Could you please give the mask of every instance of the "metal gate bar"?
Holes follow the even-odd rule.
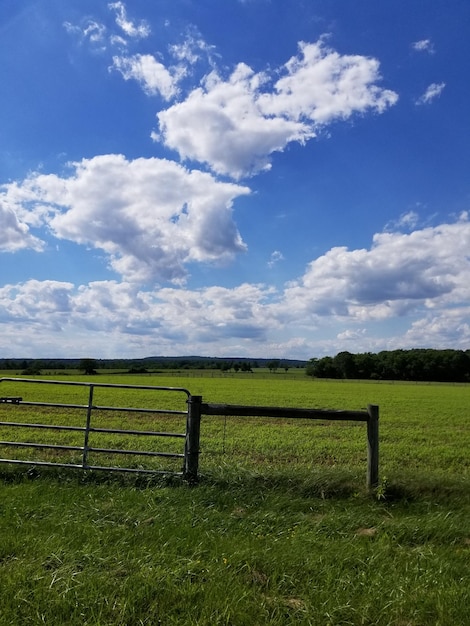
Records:
[[[91,426],[92,411],[115,411],[152,414],[181,415],[187,415],[187,426],[189,421],[189,410],[154,409],[131,407],[102,406],[93,404],[93,393],[95,387],[108,388],[118,388],[157,391],[166,391],[186,394],[188,406],[191,396],[187,389],[174,387],[101,383],[91,383],[72,381],[51,381],[36,379],[8,378],[0,378],[0,383],[5,382],[80,386],[89,388],[89,395],[87,404],[24,401],[21,396],[7,397],[0,397],[0,403],[28,406],[81,409],[86,411],[86,426],[63,426],[55,424],[42,424],[4,421],[0,421],[0,426],[37,429],[72,431],[84,433],[84,446],[78,446],[12,441],[0,441],[0,445],[5,446],[24,448],[78,451],[82,452],[82,464],[0,458],[0,463],[7,463],[74,468],[125,472],[181,475],[185,473],[186,463],[186,456],[188,433],[175,433],[145,430],[121,429],[104,428]],[[185,438],[185,448],[184,453],[163,452],[95,447],[89,445],[89,437],[91,433],[120,434],[143,436]],[[151,457],[181,458],[185,460],[182,472],[163,470],[93,465],[88,464],[88,453],[101,453],[131,455]]]
[[[121,434],[144,435],[151,436],[185,438],[185,434],[164,432],[136,430],[99,428],[91,427],[89,429],[90,432],[112,433]],[[0,421],[0,426],[25,427],[63,430],[80,431],[85,431],[85,427],[66,426],[54,425],[48,425],[33,423],[6,422]],[[134,412],[131,408],[127,410]],[[186,412],[182,412],[181,414],[186,414]]]

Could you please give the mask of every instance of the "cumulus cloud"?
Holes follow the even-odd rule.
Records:
[[[463,302],[470,298],[470,225],[465,214],[458,222],[415,231],[409,234],[395,233],[382,233],[374,235],[372,249],[349,250],[344,247],[334,247],[323,256],[311,262],[301,279],[289,285],[285,292],[286,314],[306,318],[315,315],[344,317],[361,321],[384,319],[418,310],[420,307],[429,308]]]
[[[374,111],[380,113],[396,102],[398,97],[395,92],[378,87],[376,83],[380,80],[378,60],[356,55],[342,55],[326,47],[323,40],[313,44],[300,43],[298,55],[290,59],[280,71],[282,75],[274,84],[267,72],[256,73],[244,63],[240,63],[226,80],[215,70],[206,76],[201,86],[191,91],[186,99],[157,114],[161,134],[153,136],[179,153],[182,158],[206,163],[215,173],[228,175],[236,179],[270,168],[272,153],[284,150],[287,144],[294,141],[302,143],[316,136],[318,129],[338,119],[347,119],[355,113]]]
[[[192,291],[183,289],[167,288],[156,291],[142,291],[136,284],[111,281],[98,281],[76,287],[70,284],[51,281],[28,281],[19,285],[0,288],[0,324],[6,333],[15,326],[23,331],[14,333],[16,346],[23,345],[24,333],[29,337],[30,348],[21,353],[27,356],[36,347],[43,347],[43,337],[49,333],[60,333],[66,343],[65,356],[82,351],[93,331],[94,350],[110,355],[136,350],[165,354],[186,353],[191,346],[201,353],[221,354],[232,341],[248,350],[254,344],[266,341],[268,332],[277,322],[264,319],[266,302],[270,297],[272,290],[263,286],[244,284],[232,289],[213,287]],[[4,347],[0,335],[0,351]]]
[[[426,90],[416,101],[416,105],[422,105],[431,103],[435,99],[440,96],[446,85],[443,81],[442,83],[434,83],[430,84]]]
[[[73,164],[73,173],[68,178],[55,175],[32,175],[21,185],[4,186],[17,198],[17,204],[31,220],[41,219],[55,236],[103,250],[107,255],[112,268],[128,280],[143,282],[159,280],[182,281],[186,276],[185,264],[192,262],[223,262],[232,259],[234,255],[246,249],[232,217],[232,203],[235,198],[249,193],[249,189],[235,184],[216,181],[210,174],[187,169],[174,162],[153,158],[128,161],[121,155],[103,155]],[[26,241],[26,232],[17,223],[16,232]],[[10,246],[16,245],[10,233]]]
[[[158,294],[158,298],[161,302],[160,311],[168,322],[165,327],[184,334],[190,340],[215,345],[218,341],[233,338],[242,339],[248,342],[256,342],[265,340],[269,329],[276,323],[274,319],[265,318],[266,302],[273,290],[260,285],[243,284],[233,289],[215,286],[195,291],[186,290],[162,289]]]
[[[18,285],[7,285],[0,288],[0,323],[10,320],[38,322],[47,314],[48,320],[62,320],[62,325],[75,324],[90,330],[105,330],[123,333],[138,334],[158,333],[161,338],[169,338],[178,333],[187,340],[215,341],[219,338],[236,336],[251,339],[265,336],[266,330],[271,324],[263,319],[266,311],[262,306],[274,290],[258,285],[242,284],[235,288],[211,287],[195,290],[176,288],[164,288],[157,291],[143,291],[134,283],[111,281],[96,281],[76,287],[72,283],[30,280]]]
[[[119,72],[126,81],[135,79],[149,96],[159,95],[171,105],[157,113],[159,132],[151,131],[151,137],[178,153],[180,158],[205,164],[216,174],[228,176],[236,180],[270,169],[273,154],[284,150],[289,143],[296,142],[303,144],[316,136],[321,129],[335,121],[348,119],[355,114],[382,113],[398,101],[396,92],[378,86],[381,79],[378,59],[357,55],[342,55],[326,45],[324,37],[315,43],[299,42],[297,54],[280,67],[257,72],[242,61],[229,72],[217,68],[215,51],[194,28],[187,32],[183,41],[169,46],[166,52],[167,62],[163,51],[157,56],[148,53],[130,54],[121,52],[129,38],[146,37],[150,31],[145,21],[137,25],[128,19],[124,2],[115,2],[108,5],[116,14],[116,21],[124,35],[110,34],[109,41],[120,46],[121,51],[113,56],[111,68]],[[66,24],[67,29],[87,33],[88,37],[104,38],[105,30],[96,22],[90,22],[85,30]],[[203,68],[206,73],[182,95],[184,79]]]
[[[429,313],[425,316],[413,322],[411,326],[406,332],[403,338],[403,345],[408,347],[423,346],[431,346],[439,348],[459,347],[466,350],[470,342],[470,325],[468,321],[470,318],[470,307],[465,306],[451,308],[435,313]]]
[[[69,298],[73,288],[72,284],[67,282],[30,280],[25,283],[18,285],[7,285],[0,288],[0,325],[21,328],[24,324],[33,335],[40,327],[42,332],[59,332],[67,322],[68,316],[72,310]]]
[[[32,249],[36,251],[43,251],[45,243],[31,234],[27,223],[19,218],[15,210],[16,206],[10,202],[5,194],[2,198],[0,195],[0,252],[14,252],[23,249]]]
[[[23,341],[27,335],[31,347],[44,348],[43,337],[60,334],[64,336],[64,350],[79,352],[87,333],[98,331],[93,336],[94,349],[101,354],[113,356],[125,350],[126,354],[183,354],[189,352],[225,356],[229,353],[250,356],[271,350],[270,354],[310,356],[322,350],[331,353],[344,349],[375,350],[412,346],[468,347],[470,332],[468,303],[470,296],[470,224],[465,213],[458,222],[430,227],[408,233],[377,233],[370,249],[349,250],[345,248],[334,248],[309,264],[303,276],[280,291],[266,285],[244,283],[232,288],[216,286],[197,289],[171,287],[148,289],[134,282],[103,281],[77,286],[62,282],[33,280],[0,288],[0,337],[11,336],[25,355],[32,353]],[[406,330],[395,336],[374,331],[383,321],[402,315]],[[278,340],[278,333],[286,327],[292,329],[290,335]]]
[[[379,62],[375,59],[357,55],[342,55],[327,47],[321,39],[318,43],[299,43],[299,54],[291,58],[284,66],[286,75],[280,78],[275,84],[275,93],[262,95],[263,109],[267,114],[285,115],[292,119],[307,119],[316,125],[326,124],[338,119],[347,119],[354,113],[361,113],[369,110],[381,113],[390,106],[396,103],[398,97],[395,92],[380,88],[376,84],[380,79]]]
[[[153,137],[163,141],[166,146],[177,151],[182,158],[194,160],[208,164],[215,173],[229,175],[236,179],[248,174],[270,168],[269,155],[273,152],[282,150],[289,141],[305,139],[309,133],[307,127],[301,122],[292,121],[281,117],[265,116],[261,110],[256,96],[259,85],[263,80],[262,76],[253,72],[248,66],[240,63],[226,82],[214,71],[207,76],[202,87],[193,90],[185,100],[157,114],[161,133]]]

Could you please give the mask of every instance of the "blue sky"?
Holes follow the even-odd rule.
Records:
[[[187,355],[297,358],[414,347],[470,349],[470,38],[470,3],[466,0],[396,0],[392,2],[336,0],[134,0],[129,2],[93,0],[2,0],[0,10],[0,357],[58,357],[133,358],[154,355]]]

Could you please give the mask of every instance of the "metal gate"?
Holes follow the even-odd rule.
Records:
[[[86,470],[100,470],[157,474],[173,474],[191,478],[194,473],[197,478],[197,460],[194,455],[198,447],[198,442],[191,441],[191,394],[185,388],[119,384],[96,383],[16,378],[0,378],[0,404],[15,405],[8,412],[8,418],[23,406],[36,407],[47,407],[84,412],[84,425],[74,425],[28,422],[17,420],[0,421],[0,432],[7,431],[36,432],[35,436],[23,436],[27,441],[9,440],[0,440],[0,449],[11,448],[47,451],[51,454],[60,451],[66,451],[80,458],[80,462],[67,462],[36,459],[0,458],[0,463],[26,464],[32,466],[49,466],[71,468]],[[186,408],[179,410],[160,408],[125,407],[94,404],[94,396],[96,388],[134,389],[140,392],[166,392],[185,395]],[[154,415],[160,414],[185,416],[185,432],[168,432],[129,428],[109,428],[102,425],[94,425],[93,421],[97,412],[115,412]],[[4,383],[14,383],[18,390],[18,384],[57,385],[88,388],[87,403],[68,403],[33,401],[28,401],[19,395],[3,395],[3,388],[9,386]],[[114,435],[130,438],[150,437],[179,439],[182,443],[180,451],[161,451],[112,447],[94,446],[92,439],[96,435],[110,438]],[[89,459],[91,454],[133,457],[163,457],[169,459],[182,459],[181,471],[140,467],[128,467],[90,463]],[[46,431],[67,432],[84,440],[78,445],[31,441]]]

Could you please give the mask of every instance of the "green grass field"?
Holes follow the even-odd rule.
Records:
[[[470,386],[314,381],[295,371],[273,374],[261,372],[250,375],[173,374],[148,376],[100,375],[92,381],[185,387],[208,402],[362,410],[368,403],[380,405],[380,486],[372,495],[365,488],[366,454],[366,424],[242,418],[203,417],[201,431],[200,484],[191,488],[178,478],[41,468],[32,473],[22,466],[0,464],[0,625],[73,624],[107,625],[174,624],[208,625],[305,624],[457,625],[470,623]],[[100,417],[103,423],[175,431],[185,430],[183,416],[150,417],[115,413]],[[150,393],[100,390],[99,403],[123,406],[151,406],[154,400]],[[0,420],[22,419],[28,421],[52,419],[50,410],[0,405]],[[51,399],[49,386],[23,386],[0,383],[0,396],[17,394],[35,402]],[[86,389],[53,388],[63,402],[86,402]],[[83,413],[61,408],[53,420],[83,425]],[[166,408],[179,408],[180,398],[166,394]],[[113,434],[109,445],[137,445]],[[51,440],[70,443],[69,435],[56,433]],[[0,438],[13,437],[11,430],[3,427]],[[91,380],[74,374],[61,380]],[[152,440],[143,445],[170,445]],[[138,460],[145,467],[155,461]]]

